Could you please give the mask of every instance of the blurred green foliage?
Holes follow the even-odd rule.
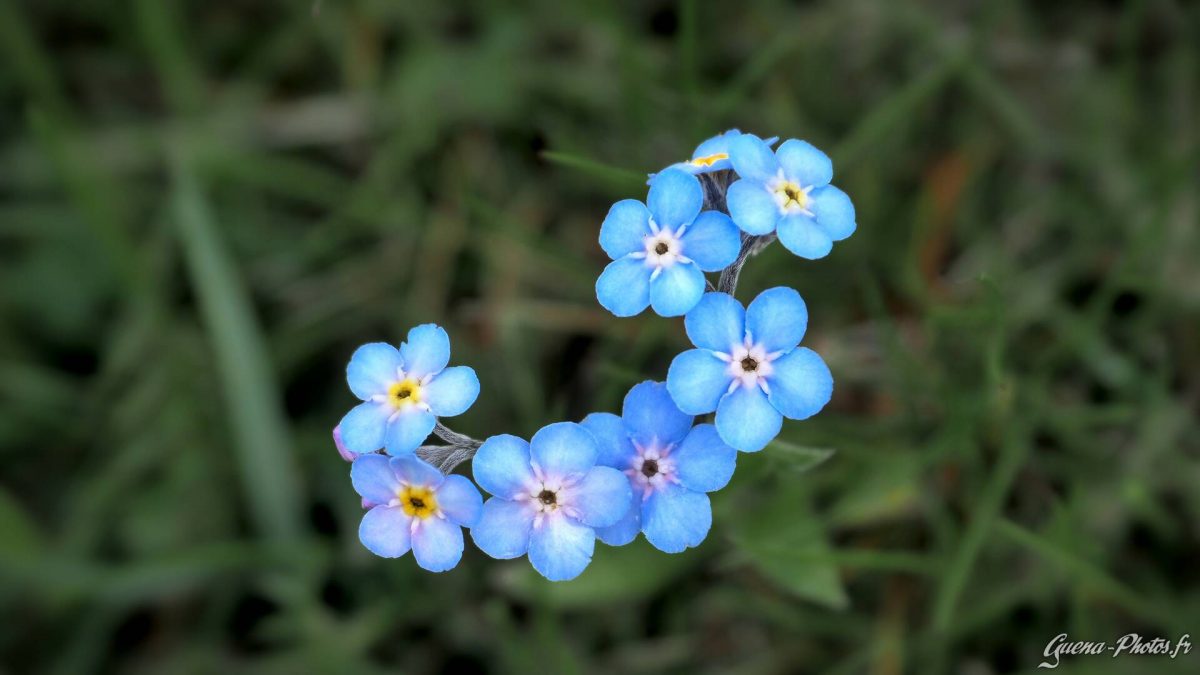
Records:
[[[1200,632],[1200,99],[1200,6],[1176,0],[1117,2],[608,2],[450,3],[377,0],[216,2],[2,0],[0,29],[0,672],[472,672],[998,673],[1032,670],[1054,634],[1110,641],[1129,631],[1167,637]],[[664,376],[671,357],[687,345],[679,320],[610,318],[594,301],[592,284],[606,261],[595,240],[609,203],[642,193],[644,174],[687,155],[699,140],[729,127],[809,139],[833,154],[838,184],[855,198],[860,230],[821,262],[799,261],[775,245],[748,265],[739,296],[783,283],[800,289],[813,314],[807,344],[826,356],[837,382],[833,403],[815,420],[787,424],[779,445],[741,458],[733,484],[715,498],[714,530],[700,549],[669,557],[644,544],[598,550],[592,567],[577,581],[552,586],[521,561],[493,562],[469,546],[461,567],[441,576],[368,555],[355,538],[360,507],[328,432],[352,402],[342,371],[354,347],[435,320],[453,335],[456,361],[476,367],[485,393],[454,426],[479,438],[616,408],[630,384]],[[1196,672],[1197,652],[1174,662],[1075,657],[1066,672]]]

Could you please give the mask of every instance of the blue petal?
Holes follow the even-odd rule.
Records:
[[[855,210],[850,198],[839,188],[830,185],[811,191],[810,196],[812,203],[812,210],[815,214],[817,223],[833,241],[840,241],[850,236],[856,230]]]
[[[808,348],[800,347],[773,362],[773,372],[767,379],[770,388],[769,401],[783,415],[792,419],[805,419],[819,412],[830,400],[833,387],[833,380],[829,368],[818,354]]]
[[[506,434],[491,437],[485,440],[477,452],[472,462],[472,471],[475,482],[487,492],[507,499],[527,492],[536,480],[531,467],[530,446],[525,440]]]
[[[430,488],[436,488],[442,484],[445,479],[444,474],[432,465],[419,458],[414,453],[390,458],[390,468],[398,480],[405,485]]]
[[[832,241],[828,234],[811,218],[802,214],[791,214],[781,219],[778,225],[778,239],[788,250],[801,257],[812,260],[819,259],[828,255],[832,248]]]
[[[352,452],[359,454],[376,452],[384,446],[386,438],[387,421],[394,410],[389,404],[367,401],[353,408],[344,416],[339,424],[342,444]]]
[[[633,541],[641,529],[641,520],[642,500],[640,494],[636,494],[625,514],[613,525],[603,528],[596,528],[595,533],[600,540],[611,546],[623,546]]]
[[[645,444],[655,438],[665,444],[673,444],[683,439],[691,428],[693,417],[681,411],[671,397],[665,384],[651,381],[645,381],[633,386],[624,398],[622,410],[622,418],[634,437]]]
[[[351,466],[351,479],[353,487],[360,496],[375,504],[386,504],[396,497],[400,484],[389,464],[389,459],[383,455],[373,454],[359,456]]]
[[[789,138],[776,151],[776,155],[786,177],[799,183],[804,187],[828,185],[833,175],[832,163],[827,155],[806,141]]]
[[[678,262],[661,269],[660,273],[650,281],[650,300],[654,311],[663,317],[682,316],[692,309],[704,294],[706,285],[703,273],[695,264]]]
[[[592,527],[605,527],[614,524],[628,511],[629,504],[633,501],[633,494],[629,479],[621,471],[605,466],[597,466],[589,470],[583,480],[571,488],[570,504],[577,512],[578,519],[583,523]]]
[[[445,330],[435,324],[422,324],[411,329],[407,336],[407,341],[400,346],[400,353],[403,359],[406,374],[419,378],[440,372],[447,365],[450,355],[450,345],[449,338]]]
[[[683,486],[695,492],[710,492],[719,490],[727,485],[735,470],[737,451],[722,440],[712,424],[702,424],[694,427],[676,451],[672,454],[678,478]]]
[[[588,431],[578,424],[570,422],[560,422],[545,426],[533,435],[530,441],[530,455],[534,466],[542,471],[542,476],[548,479],[583,475],[596,464],[599,450],[595,439]]]
[[[414,452],[429,436],[436,424],[436,418],[430,411],[414,406],[400,412],[388,425],[385,441],[385,446],[388,453],[396,456]]]
[[[398,373],[402,366],[401,356],[395,347],[384,343],[370,343],[361,346],[355,351],[347,367],[347,381],[352,392],[363,401],[377,394],[386,394],[390,384],[400,379]]]
[[[687,548],[697,546],[704,540],[711,526],[712,519],[711,506],[708,496],[704,493],[694,492],[676,484],[669,484],[653,492],[643,505],[642,515],[644,535],[653,546],[666,553],[679,553]]]
[[[534,516],[534,512],[529,502],[519,502],[493,497],[484,502],[480,518],[471,529],[471,536],[477,547],[491,557],[499,559],[512,559],[527,553]]]
[[[694,222],[687,228],[681,240],[682,254],[693,260],[700,269],[707,272],[719,271],[734,262],[740,250],[741,243],[739,230],[730,218],[724,214],[716,211],[706,211],[698,216]]]
[[[674,229],[691,223],[699,213],[703,204],[704,192],[697,177],[678,169],[669,168],[656,175],[651,182],[646,204],[658,227],[668,227]]]
[[[334,427],[332,434],[335,446],[341,458],[348,462],[352,462],[359,454],[346,447],[342,438],[340,423],[339,425]]]
[[[732,139],[741,135],[741,132],[735,128],[710,138],[701,143],[696,149],[693,155],[693,159],[705,157],[720,153],[728,153],[729,143]]]
[[[411,548],[410,535],[410,526],[411,520],[400,507],[375,506],[363,516],[359,530],[360,541],[370,551],[379,557],[394,558],[404,555]]]
[[[745,310],[739,302],[727,293],[707,293],[695,307],[685,316],[685,329],[689,338],[695,346],[714,351],[729,353],[736,346],[742,345],[745,337]]]
[[[563,581],[575,578],[586,568],[591,559],[595,542],[595,535],[593,529],[571,518],[555,514],[544,519],[539,526],[534,528],[529,543],[529,559],[535,569],[550,581]]]
[[[778,435],[782,425],[782,416],[769,402],[767,397],[759,387],[739,386],[721,399],[716,415],[716,427],[722,440],[729,445],[739,450],[749,452],[759,451]]]
[[[430,572],[444,572],[456,566],[460,560],[464,549],[464,540],[461,528],[447,520],[435,517],[430,517],[421,520],[416,529],[411,536],[413,553],[418,565]]]
[[[746,311],[746,331],[752,343],[763,346],[768,353],[792,350],[803,338],[808,323],[808,313],[804,302],[798,292],[788,287],[775,287],[762,292],[751,302]]]
[[[728,364],[706,349],[695,349],[686,351],[676,356],[669,368],[666,384],[668,391],[675,403],[682,412],[692,415],[699,415],[712,412],[717,409],[718,403],[727,390],[733,379],[728,370]]]
[[[480,383],[474,370],[466,366],[455,366],[443,370],[422,388],[422,397],[437,417],[451,417],[461,414],[471,407],[476,400],[480,391]]]
[[[780,167],[775,154],[763,140],[752,134],[744,134],[731,140],[729,146],[730,159],[735,170],[740,177],[754,182],[761,183],[775,177]]]
[[[596,464],[624,470],[630,466],[636,451],[630,439],[628,430],[623,420],[616,415],[609,413],[591,413],[580,424],[591,433],[596,440],[599,451]]]
[[[436,491],[435,496],[439,509],[445,514],[450,521],[460,526],[471,527],[478,521],[482,508],[482,498],[477,488],[464,476],[453,474],[445,477],[444,481]]]
[[[600,228],[599,242],[603,250],[614,260],[630,253],[642,251],[644,247],[643,238],[652,234],[649,226],[650,212],[643,202],[632,199],[617,201],[610,209]]]
[[[650,281],[651,269],[646,263],[645,259],[637,259],[628,255],[609,263],[596,281],[596,293],[599,303],[616,316],[621,317],[633,316],[644,310],[650,303]]]
[[[726,195],[728,210],[733,221],[743,231],[752,235],[764,235],[775,231],[782,214],[774,197],[767,189],[764,184],[747,180],[739,180],[730,185]]]

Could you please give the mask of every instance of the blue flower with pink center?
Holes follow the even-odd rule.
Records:
[[[722,441],[712,424],[693,425],[693,417],[678,410],[663,383],[647,381],[634,386],[625,396],[621,417],[608,413],[592,413],[581,424],[596,437],[601,449],[599,463],[624,472],[635,497],[628,511],[615,524],[597,530],[598,537],[607,544],[618,546],[630,543],[641,531],[652,545],[666,553],[677,553],[698,545],[705,539],[713,520],[708,493],[721,489],[728,483],[735,469],[737,451]]]
[[[735,299],[726,293],[708,293],[685,318],[686,333],[697,348],[678,354],[669,367],[666,386],[676,405],[685,413],[697,415],[716,412],[715,424],[720,437],[728,444],[742,451],[759,451],[778,435],[784,417],[800,420],[816,414],[831,398],[833,382],[829,368],[816,352],[798,345],[807,329],[808,315],[806,305],[796,290],[778,286],[763,292],[745,308]]]
[[[592,559],[597,529],[612,525],[628,511],[633,492],[623,473],[607,466],[597,465],[600,449],[595,438],[578,423],[560,422],[541,428],[528,442],[511,435],[492,436],[484,442],[473,459],[473,473],[476,483],[493,495],[484,505],[482,515],[470,532],[478,548],[494,558],[509,559],[527,555],[534,569],[551,581],[570,580],[583,572]]]

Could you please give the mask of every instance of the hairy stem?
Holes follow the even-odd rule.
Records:
[[[760,236],[744,235],[740,252],[736,260],[728,267],[723,270],[719,279],[716,290],[734,296],[736,288],[741,271],[747,260],[760,252],[772,243],[776,237],[775,233]]]

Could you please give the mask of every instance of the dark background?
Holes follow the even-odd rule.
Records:
[[[1110,642],[1127,632],[1200,641],[1200,191],[1200,4],[1179,2],[579,2],[221,2],[2,0],[0,10],[0,664],[2,672],[468,672],[1029,673],[1053,635]],[[835,182],[855,199],[859,231],[820,262],[802,261],[775,245],[747,266],[739,298],[782,283],[800,289],[811,310],[808,344],[827,358],[837,382],[833,402],[814,420],[786,424],[779,445],[741,458],[733,484],[715,497],[715,525],[703,547],[680,555],[599,545],[592,567],[575,582],[553,585],[535,576],[526,561],[492,562],[470,545],[459,568],[439,576],[367,554],[355,537],[361,509],[328,432],[354,402],[343,376],[352,349],[433,320],[450,330],[454,361],[477,369],[484,393],[454,427],[479,438],[616,408],[632,383],[664,376],[671,357],[688,346],[680,322],[651,315],[617,321],[596,304],[592,284],[607,261],[595,239],[611,202],[644,195],[644,174],[688,156],[698,142],[729,127],[813,141],[835,159]],[[1076,657],[1056,672],[1196,672],[1200,650],[1180,659]]]

